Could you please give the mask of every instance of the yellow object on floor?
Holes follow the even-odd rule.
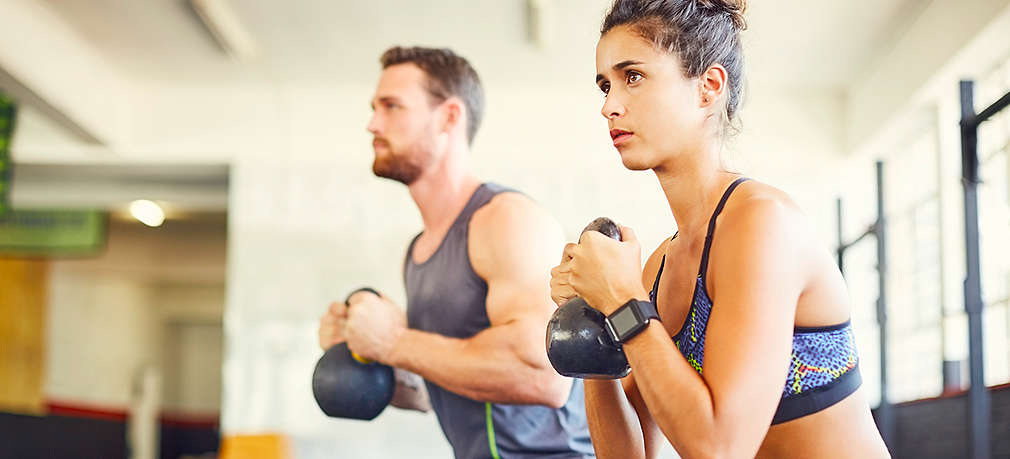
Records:
[[[260,434],[258,435],[227,435],[223,437],[220,450],[220,459],[289,459],[293,457],[288,438],[280,434]]]

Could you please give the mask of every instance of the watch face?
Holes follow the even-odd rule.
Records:
[[[622,337],[635,328],[639,323],[639,322],[632,309],[628,307],[624,307],[619,310],[609,318],[609,319],[615,330],[616,334],[620,337]]]

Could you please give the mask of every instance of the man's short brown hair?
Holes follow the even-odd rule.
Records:
[[[428,76],[426,88],[436,105],[451,97],[459,97],[464,103],[466,111],[468,143],[472,143],[483,116],[484,102],[484,95],[479,77],[468,61],[447,48],[405,47],[396,46],[385,51],[380,59],[383,69],[400,64],[411,63],[419,67]]]

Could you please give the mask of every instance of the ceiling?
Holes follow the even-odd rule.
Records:
[[[548,45],[538,48],[527,39],[527,4],[525,0],[441,0],[435,3],[412,0],[228,0],[260,47],[260,57],[243,63],[229,58],[217,45],[185,0],[45,0],[49,8],[94,46],[109,63],[137,81],[158,84],[210,86],[244,84],[372,85],[378,70],[377,56],[391,44],[449,45],[472,60],[484,79],[495,84],[570,84],[580,77],[588,88],[594,71],[593,53],[600,23],[610,0],[545,0]],[[859,0],[844,2],[797,0],[751,1],[747,15],[751,27],[744,35],[751,84],[844,90],[865,72],[929,0]]]
[[[227,165],[193,164],[147,164],[103,163],[70,165],[19,163],[13,169],[12,203],[19,208],[96,208],[124,213],[128,203],[136,199],[149,199],[161,202],[171,220],[197,218],[202,213],[223,211],[228,207],[229,169]]]

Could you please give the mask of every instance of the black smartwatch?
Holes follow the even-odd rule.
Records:
[[[653,319],[659,320],[658,312],[655,306],[652,302],[632,299],[620,307],[606,318],[606,324],[610,335],[617,344],[624,344],[630,339],[643,331],[648,325],[649,321]]]

